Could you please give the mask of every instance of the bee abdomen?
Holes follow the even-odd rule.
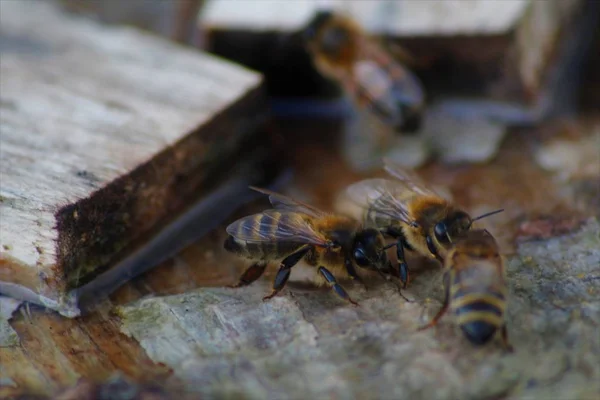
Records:
[[[276,260],[283,258],[297,250],[303,244],[284,242],[249,242],[241,241],[229,235],[224,244],[224,249],[239,256],[254,260],[261,260],[265,261]]]
[[[465,335],[473,344],[484,344],[490,340],[498,329],[503,325],[504,301],[499,295],[487,293],[467,293],[469,294],[456,293],[453,297],[453,308],[456,315],[458,324]]]
[[[250,243],[243,241],[237,239],[230,235],[226,240],[224,244],[224,248],[228,251],[242,257],[259,260],[263,259],[265,244],[261,243]]]
[[[486,343],[493,337],[495,333],[498,328],[494,325],[483,321],[474,321],[462,324],[459,326],[469,341],[473,343],[478,345],[482,345]]]

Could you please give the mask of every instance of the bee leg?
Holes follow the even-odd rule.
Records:
[[[239,282],[237,284],[229,286],[231,288],[237,288],[249,285],[250,284],[260,278],[266,269],[267,263],[266,261],[260,261],[253,264],[247,268],[240,278]]]
[[[436,249],[432,239],[431,236],[427,235],[426,238],[426,242],[429,250],[433,257],[434,256],[441,264],[442,262],[443,265],[444,261],[438,253]]]
[[[322,266],[318,268],[318,272],[322,275],[331,286],[332,288],[338,296],[356,306],[358,306],[358,303],[352,300],[345,290],[342,286],[338,284],[335,278],[332,273]]]
[[[446,303],[445,303],[442,308],[441,308],[433,319],[427,324],[418,328],[418,331],[425,330],[432,327],[436,325],[439,320],[446,312],[448,308],[448,304]]]
[[[503,344],[507,351],[512,352],[514,352],[514,348],[513,347],[509,342],[508,340],[507,329],[506,325],[503,325],[501,329],[501,337]]]
[[[381,270],[377,269],[377,271],[383,279],[387,281],[392,283],[398,290],[399,295],[406,301],[409,302],[413,302],[413,300],[411,300],[404,296],[402,292],[402,288],[394,281],[393,282],[391,278],[389,275],[385,275]]]
[[[352,262],[349,258],[346,258],[345,263],[346,270],[352,279],[356,281],[362,285],[364,287],[365,291],[369,289],[368,288],[366,284],[362,279],[357,273]]]
[[[397,257],[398,261],[398,270],[399,278],[403,285],[403,287],[405,290],[410,280],[408,267],[406,262],[404,253],[405,241],[403,238],[400,238],[396,246]]]
[[[394,276],[398,277],[402,283],[404,289],[406,288],[410,280],[409,272],[408,267],[405,256],[404,249],[414,250],[407,241],[405,236],[401,229],[388,228],[384,233],[393,237],[397,239],[397,242],[395,243],[398,266],[397,270],[393,270]]]
[[[447,311],[449,307],[450,286],[448,283],[448,275],[446,274],[444,275],[445,285],[445,296],[444,303],[442,307],[431,321],[427,324],[418,328],[418,332],[419,331],[425,330],[432,327],[436,325],[439,320]]]
[[[293,253],[287,257],[281,262],[280,267],[275,278],[273,285],[272,293],[264,297],[263,296],[263,301],[270,299],[276,295],[285,285],[290,275],[290,269],[301,260],[312,247],[307,245],[302,247],[297,251]]]

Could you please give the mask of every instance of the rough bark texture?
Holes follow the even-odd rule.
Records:
[[[351,389],[359,388],[355,397],[407,398],[528,399],[584,399],[598,397],[598,223],[590,216],[600,217],[600,126],[595,106],[591,116],[579,115],[575,121],[557,121],[531,129],[513,129],[504,137],[496,155],[485,164],[449,165],[434,161],[418,171],[427,181],[453,195],[454,200],[475,215],[503,207],[505,212],[481,222],[495,235],[507,257],[511,291],[509,307],[509,332],[518,351],[512,355],[505,354],[497,342],[479,350],[465,341],[451,319],[444,318],[437,329],[419,333],[414,330],[436,312],[441,300],[440,271],[436,264],[417,265],[410,259],[414,279],[408,294],[418,302],[407,304],[377,277],[369,277],[370,292],[348,283],[343,283],[363,306],[357,309],[340,302],[331,292],[310,290],[295,282],[269,304],[260,301],[268,290],[274,271],[268,271],[266,278],[243,290],[215,289],[236,282],[247,263],[223,252],[223,242],[226,223],[152,270],[124,284],[110,298],[97,304],[96,312],[71,320],[36,306],[14,313],[8,324],[18,335],[19,345],[0,348],[0,398],[20,394],[55,395],[84,377],[100,383],[118,371],[140,385],[157,382],[212,394],[221,399],[224,392],[252,398],[268,393],[273,397],[305,398],[316,393],[342,393],[338,398],[352,398]],[[362,174],[350,169],[339,149],[342,124],[301,118],[277,121],[286,140],[287,158],[297,170],[293,183],[285,192],[324,209],[334,209],[338,193],[355,181],[384,173]],[[266,199],[231,216],[231,220],[266,208]],[[303,269],[293,268],[292,279],[301,281]],[[448,141],[449,146],[464,146],[464,142]],[[592,69],[594,77],[600,69]]]
[[[508,307],[509,336],[516,349],[516,354],[506,354],[497,342],[478,349],[466,341],[452,323],[451,316],[445,317],[437,328],[424,332],[415,332],[440,306],[439,268],[433,267],[421,272],[406,294],[418,301],[407,304],[389,285],[372,283],[367,293],[350,284],[350,294],[362,304],[359,309],[343,304],[328,291],[304,291],[291,288],[269,302],[263,303],[260,298],[269,291],[265,281],[243,289],[202,289],[175,296],[145,299],[118,309],[123,321],[123,331],[137,340],[154,361],[167,364],[190,391],[213,398],[232,396],[251,399],[280,398],[346,398],[451,399],[532,398],[595,399],[600,393],[600,345],[598,337],[600,318],[600,225],[592,218],[577,232],[543,241],[521,243],[507,262],[510,296]],[[436,301],[426,301],[431,294]]]

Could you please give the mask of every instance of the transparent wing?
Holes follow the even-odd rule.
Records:
[[[364,58],[369,60],[373,60],[388,77],[390,83],[389,87],[390,95],[399,103],[414,107],[422,107],[425,100],[424,92],[421,83],[415,75],[407,68],[395,60],[393,56],[378,43],[371,38],[364,38],[361,42],[361,51]]]
[[[461,284],[470,288],[470,290],[486,292],[489,288],[496,287],[503,287],[504,283],[504,278],[501,271],[498,268],[498,264],[485,260],[472,260],[465,269],[465,266],[457,272],[457,276]]]
[[[441,197],[441,195],[435,191],[428,185],[414,172],[406,168],[392,162],[391,160],[384,158],[384,168],[387,173],[397,179],[398,183],[404,186],[405,190],[424,196],[430,196]]]
[[[293,199],[284,195],[265,189],[250,186],[251,189],[269,196],[269,199],[272,205],[275,209],[288,211],[305,214],[317,218],[325,217],[328,214],[310,205]]]
[[[369,179],[355,183],[348,187],[347,192],[350,199],[357,204],[362,207],[408,224],[414,224],[413,220],[410,216],[407,208],[408,203],[414,196],[412,192],[406,192],[403,186],[394,181],[383,179]]]
[[[365,104],[384,121],[396,129],[402,130],[409,119],[420,113],[424,104],[424,93],[421,84],[414,74],[397,62],[377,43],[369,38],[361,37],[360,42],[360,58],[353,66],[353,74],[359,104]]]
[[[228,234],[239,240],[250,242],[290,242],[308,244],[325,247],[329,244],[329,241],[321,234],[315,230],[310,222],[310,218],[305,215],[294,212],[271,209],[261,213],[252,215],[239,219],[228,226],[226,230]]]

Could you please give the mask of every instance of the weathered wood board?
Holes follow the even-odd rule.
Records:
[[[170,218],[193,199],[219,182],[218,171],[226,174],[229,161],[239,151],[250,127],[265,114],[266,106],[262,93],[260,75],[215,57],[187,49],[128,28],[106,28],[90,20],[68,17],[46,2],[1,1],[0,6],[0,108],[0,292],[43,304],[69,315],[77,312],[70,309],[69,291],[90,281],[118,257],[136,240]]]
[[[580,59],[590,52],[590,32],[598,23],[598,3],[581,0],[553,0],[545,1],[523,0],[504,2],[482,0],[460,1],[433,0],[365,1],[338,0],[328,1],[299,1],[283,4],[267,1],[244,1],[237,7],[230,7],[227,0],[216,0],[206,4],[198,17],[198,27],[206,36],[207,48],[215,53],[248,65],[269,75],[278,73],[272,66],[278,59],[269,58],[269,48],[282,48],[287,40],[290,47],[302,45],[293,41],[290,34],[301,28],[318,10],[329,9],[344,13],[354,18],[371,34],[385,38],[386,45],[393,53],[396,43],[404,48],[398,55],[424,80],[429,101],[445,101],[444,105],[455,113],[481,116],[514,124],[532,123],[541,120],[551,112],[572,106],[571,92],[575,85],[566,83],[576,81],[580,68]],[[311,73],[299,71],[295,63],[289,66],[309,88],[312,81]]]
[[[104,2],[92,0],[50,0],[58,3],[70,12],[86,15],[90,15],[104,23],[109,24],[134,26],[175,40],[183,43],[194,44],[198,38],[195,23],[198,11],[202,6],[205,0],[150,1],[144,0],[130,0],[123,2]]]
[[[235,282],[248,263],[223,251],[226,223],[153,270],[126,283],[107,300],[97,304],[96,312],[71,320],[39,307],[21,307],[8,323],[19,339],[0,349],[0,398],[17,394],[55,395],[81,378],[103,381],[118,372],[139,383],[164,383],[174,389],[191,388],[193,399],[203,396],[199,391],[219,397],[265,398],[264,393],[277,393],[276,398],[305,398],[307,393],[349,393],[345,398],[391,397],[381,389],[393,387],[394,397],[416,399],[522,399],[559,397],[595,400],[598,396],[597,325],[599,320],[598,221],[593,219],[582,225],[579,217],[600,217],[599,155],[592,150],[600,136],[599,119],[562,128],[555,123],[538,129],[511,132],[494,161],[482,165],[449,166],[434,162],[419,171],[430,183],[447,188],[457,202],[476,214],[504,206],[505,212],[481,222],[497,237],[507,258],[510,283],[509,328],[518,352],[505,355],[497,342],[483,348],[472,347],[455,328],[451,317],[444,318],[436,330],[416,333],[415,328],[438,309],[441,294],[439,265],[430,263],[415,264],[408,294],[419,302],[407,304],[376,276],[368,276],[369,292],[347,281],[342,284],[363,304],[359,310],[345,304],[327,290],[314,290],[300,285],[304,270],[293,268],[290,285],[270,303],[260,301],[275,275],[276,264],[262,280],[240,290],[222,288]],[[334,124],[304,120],[291,120],[281,124],[282,132],[296,141],[291,159],[298,173],[287,193],[325,209],[333,209],[338,192],[357,180],[380,175],[363,175],[350,170],[333,144],[338,133]],[[264,199],[231,216],[230,220],[265,208],[269,202]],[[209,339],[208,331],[220,335],[222,341]],[[546,236],[537,240],[532,224]],[[539,160],[553,159],[552,166]]]
[[[267,283],[240,289],[205,288],[177,295],[144,299],[119,309],[123,322],[123,332],[137,340],[154,362],[163,362],[174,370],[173,377],[198,398],[226,398],[241,394],[248,399],[312,397],[317,398],[378,399],[455,399],[526,398],[594,399],[600,392],[600,365],[592,360],[600,358],[596,327],[600,320],[600,303],[594,295],[600,287],[594,270],[600,263],[600,227],[597,220],[591,220],[584,228],[570,235],[518,246],[517,255],[508,258],[511,298],[508,305],[509,331],[517,352],[507,355],[496,341],[483,348],[476,348],[466,341],[450,316],[445,317],[436,329],[417,333],[417,328],[435,314],[440,304],[427,298],[440,299],[440,277],[435,268],[422,273],[417,284],[406,291],[416,302],[406,303],[392,287],[370,281],[370,290],[365,293],[354,285],[346,284],[362,307],[343,306],[329,291],[305,291],[292,289],[266,303],[260,298],[270,290]],[[560,279],[564,284],[556,288],[552,279]],[[543,271],[544,267],[554,272],[552,277]],[[571,260],[567,268],[561,260],[565,258]]]
[[[385,34],[399,36],[443,35],[447,36],[477,34],[495,34],[504,33],[515,25],[528,7],[530,0],[515,0],[504,4],[491,1],[479,0],[466,2],[459,0],[430,0],[425,3],[419,0],[401,0],[392,2],[381,0],[370,1],[328,0],[312,0],[296,1],[288,4],[275,1],[253,0],[241,2],[237,7],[229,7],[227,1],[216,1],[206,2],[201,20],[202,23],[210,27],[229,29],[235,28],[252,31],[288,31],[301,28],[318,9],[329,9],[342,11],[354,18],[369,31],[375,34]]]

